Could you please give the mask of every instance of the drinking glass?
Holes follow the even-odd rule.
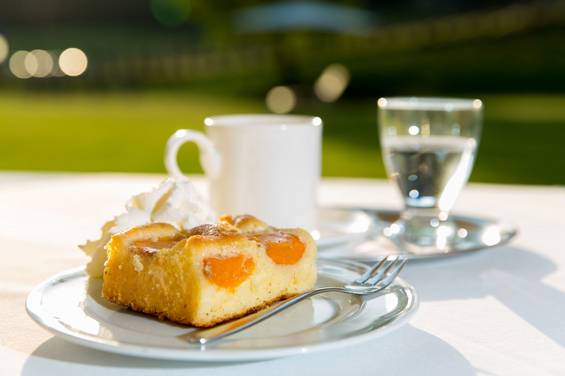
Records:
[[[385,236],[400,239],[405,243],[417,246],[409,251],[419,250],[424,253],[427,247],[446,251],[457,237],[457,228],[449,218],[449,213],[471,172],[480,136],[482,119],[482,102],[477,99],[394,97],[378,99],[380,139],[383,157],[389,178],[399,187],[404,203],[404,209],[398,221],[392,224],[383,231]]]

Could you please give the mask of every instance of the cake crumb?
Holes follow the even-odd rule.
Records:
[[[138,255],[134,255],[133,258],[133,265],[136,272],[140,272],[143,271],[144,267],[142,262],[141,261],[141,257]]]

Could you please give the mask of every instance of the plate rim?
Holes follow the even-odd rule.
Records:
[[[261,360],[279,358],[300,354],[321,352],[350,346],[380,337],[399,328],[408,322],[419,308],[419,297],[414,287],[400,278],[395,281],[395,285],[400,285],[409,297],[409,301],[401,314],[389,323],[365,333],[351,337],[318,344],[302,346],[291,346],[283,348],[260,350],[215,349],[189,348],[185,350],[143,346],[125,343],[109,339],[104,339],[91,335],[73,332],[42,308],[42,294],[45,289],[65,279],[75,278],[86,274],[85,267],[78,267],[58,273],[43,281],[31,290],[26,299],[26,311],[31,318],[42,327],[54,335],[72,343],[101,351],[143,358],[188,361],[219,362]],[[319,260],[325,263],[329,262],[335,264],[348,264],[363,268],[368,268],[365,264],[350,260]]]

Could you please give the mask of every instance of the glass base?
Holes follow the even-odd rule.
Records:
[[[440,251],[450,249],[453,244],[457,239],[457,225],[445,215],[439,215],[435,212],[427,214],[420,211],[417,215],[409,211],[403,213],[400,219],[393,223],[383,230],[383,234],[387,237],[395,240],[398,246],[408,250],[416,246],[419,248],[429,248]]]

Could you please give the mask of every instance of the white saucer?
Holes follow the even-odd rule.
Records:
[[[310,231],[319,248],[326,248],[345,243],[361,240],[369,235],[375,226],[375,219],[362,210],[346,208],[321,208],[319,214],[319,224],[317,229]]]
[[[417,309],[418,301],[414,288],[405,282],[399,279],[380,296],[370,301],[364,301],[358,297],[341,294],[318,295],[256,326],[207,348],[186,343],[179,337],[193,328],[159,320],[149,316],[132,312],[119,306],[107,302],[100,297],[101,281],[88,278],[82,268],[65,272],[55,276],[34,288],[27,298],[26,307],[29,314],[35,321],[57,336],[74,343],[99,350],[139,357],[181,360],[212,361],[236,361],[266,359],[340,348],[376,338],[401,326]],[[341,284],[351,281],[361,274],[368,267],[354,262],[324,260],[319,263],[319,286]]]

